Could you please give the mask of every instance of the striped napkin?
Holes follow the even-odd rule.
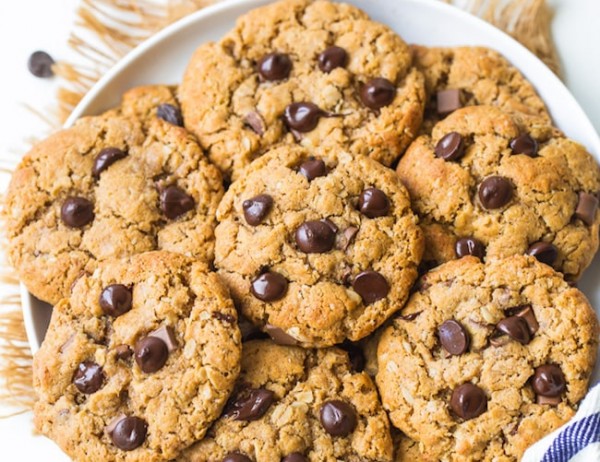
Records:
[[[581,404],[577,413],[571,421],[547,436],[528,449],[523,457],[521,462],[600,462],[600,383],[597,383],[589,392]]]

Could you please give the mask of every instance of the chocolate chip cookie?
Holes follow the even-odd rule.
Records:
[[[532,131],[539,125],[549,125],[551,119],[545,104],[525,77],[500,54],[494,50],[483,47],[429,48],[413,44],[412,49],[415,65],[424,75],[427,95],[424,121],[421,132],[429,134],[436,123],[455,110],[465,106],[482,105],[495,106],[510,114],[519,115]]]
[[[319,0],[285,0],[256,9],[238,19],[236,28],[219,42],[202,45],[195,53],[184,76],[180,94],[186,126],[196,135],[214,163],[229,177],[237,179],[244,167],[270,147],[281,142],[316,147],[326,151],[340,147],[353,154],[367,155],[387,165],[392,164],[415,136],[422,119],[424,103],[424,82],[421,74],[412,67],[412,60],[409,48],[393,31],[381,24],[371,21],[365,13],[350,5]]]
[[[583,146],[558,134],[549,126],[537,129],[535,136],[515,118],[494,107],[474,106],[458,110],[436,125],[431,135],[421,136],[412,144],[398,164],[397,171],[413,199],[413,207],[420,217],[426,237],[426,260],[430,266],[467,255],[474,255],[487,261],[515,254],[529,254],[560,271],[570,280],[576,280],[590,263],[598,248],[599,219],[597,194],[600,190],[600,168]]]
[[[72,283],[84,272],[93,272],[97,262],[112,258],[120,258],[147,251],[161,249],[179,252],[207,263],[212,261],[214,254],[215,211],[223,193],[221,176],[217,168],[208,162],[192,135],[184,129],[158,117],[146,118],[143,128],[139,119],[111,113],[104,116],[83,118],[71,128],[59,132],[34,147],[25,157],[13,175],[5,201],[6,232],[9,243],[8,255],[20,278],[36,297],[53,304],[69,294]]]
[[[382,335],[377,352],[378,370],[376,379],[383,403],[393,424],[413,439],[420,442],[431,456],[444,461],[474,461],[519,460],[526,448],[567,421],[575,414],[579,401],[584,397],[595,361],[599,331],[597,318],[584,295],[567,284],[560,274],[529,256],[515,256],[485,264],[473,256],[447,263],[423,276],[400,317]]]
[[[56,305],[44,343],[34,359],[34,383],[37,394],[34,422],[37,430],[51,438],[74,460],[130,461],[161,461],[176,457],[180,451],[204,436],[207,429],[220,414],[232,390],[239,372],[241,341],[234,304],[216,274],[205,272],[204,265],[181,255],[167,252],[149,252],[129,259],[102,263],[91,276],[84,276],[77,281],[70,299],[63,299]]]
[[[287,462],[328,461],[392,461],[392,444],[388,420],[381,406],[374,384],[366,374],[353,371],[345,353],[339,349],[307,350],[296,347],[276,345],[269,340],[256,340],[244,344],[240,379],[223,415],[210,429],[205,439],[190,448],[177,461],[182,462],[264,462],[283,461]]]
[[[411,209],[408,195],[395,173],[370,158],[341,152],[338,158],[315,158],[314,151],[298,145],[282,145],[254,162],[240,179],[231,185],[219,207],[217,217],[215,264],[242,312],[249,319],[282,342],[318,347],[332,346],[346,339],[357,340],[367,336],[403,305],[417,276],[417,269],[423,250],[423,236]]]

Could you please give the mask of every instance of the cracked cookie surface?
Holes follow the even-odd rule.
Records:
[[[320,350],[307,350],[296,347],[277,345],[269,340],[257,340],[244,343],[240,378],[229,407],[235,407],[235,402],[249,390],[263,390],[263,394],[272,396],[269,405],[261,408],[260,415],[251,415],[252,420],[246,420],[227,413],[217,421],[209,431],[206,438],[189,449],[179,458],[178,462],[194,462],[221,461],[227,455],[238,452],[252,462],[272,462],[296,454],[292,461],[333,462],[340,460],[351,462],[392,461],[392,444],[388,419],[380,404],[374,384],[366,374],[352,371],[346,353],[336,348]],[[344,420],[353,420],[354,426],[323,424],[322,409],[328,403],[340,401],[345,404],[337,405],[343,412]],[[340,434],[332,435],[330,430]]]
[[[570,419],[575,413],[578,403],[585,395],[595,360],[599,332],[597,319],[585,296],[577,289],[569,287],[560,274],[531,257],[515,256],[484,265],[472,256],[447,263],[423,276],[402,313],[382,335],[377,352],[377,382],[383,403],[393,424],[413,439],[421,442],[431,457],[444,461],[514,461],[519,460],[526,448]]]
[[[235,308],[227,290],[214,273],[206,273],[204,265],[181,255],[160,251],[137,255],[129,259],[103,263],[89,276],[84,276],[77,281],[70,299],[63,299],[55,308],[45,341],[34,359],[34,384],[37,395],[34,422],[37,430],[54,440],[69,456],[78,461],[161,461],[176,457],[183,449],[204,436],[207,429],[220,414],[237,379],[241,353],[241,341]]]
[[[157,117],[145,117],[143,130],[140,119],[118,115],[112,111],[106,115],[81,119],[71,128],[61,131],[35,146],[24,158],[13,175],[5,200],[6,233],[9,241],[9,258],[24,283],[36,297],[53,304],[69,294],[72,283],[84,272],[92,272],[98,262],[111,258],[119,258],[151,250],[170,250],[193,257],[208,264],[214,258],[214,241],[215,213],[223,192],[220,172],[206,158],[191,134],[184,129]]]
[[[418,137],[398,163],[397,172],[411,195],[415,212],[419,215],[426,238],[426,253],[424,260],[436,265],[469,253],[490,260],[517,254],[531,254],[560,271],[570,280],[576,280],[591,262],[597,250],[600,215],[597,210],[600,187],[600,171],[596,162],[583,146],[558,134],[549,126],[531,133],[514,118],[493,107],[475,106],[458,110],[436,125],[430,135]]]
[[[482,47],[430,48],[412,44],[414,64],[422,73],[425,80],[426,96],[425,114],[421,132],[429,134],[434,126],[443,116],[437,109],[438,93],[447,90],[458,90],[458,100],[460,107],[479,105],[495,106],[510,114],[518,115],[532,129],[538,125],[547,125],[552,122],[545,104],[525,77],[500,54],[494,50]]]
[[[365,13],[348,4],[306,0],[287,0],[256,9],[240,18],[235,29],[219,42],[203,45],[195,53],[185,73],[180,93],[186,125],[198,138],[212,160],[228,178],[238,179],[244,167],[270,147],[280,142],[300,144],[319,148],[325,151],[341,146],[353,154],[367,155],[387,165],[392,164],[415,136],[421,122],[424,103],[424,85],[422,75],[412,67],[410,49],[394,32],[381,24],[371,21]],[[322,112],[313,115],[317,123],[291,134],[282,118],[288,105],[300,102],[314,103]],[[360,96],[365,83],[382,78],[391,81],[366,96],[371,107],[366,106]],[[338,48],[321,59],[320,54],[334,46]],[[261,61],[271,53],[278,53],[276,59]],[[386,92],[392,92],[389,99],[385,99]]]
[[[403,305],[417,276],[417,269],[423,250],[423,236],[411,209],[408,195],[395,173],[369,158],[340,152],[337,158],[314,158],[312,151],[300,146],[289,145],[276,148],[253,163],[239,180],[233,183],[219,206],[217,217],[215,264],[244,315],[267,331],[273,326],[285,332],[289,340],[305,346],[331,346],[346,339],[357,340],[368,335]]]

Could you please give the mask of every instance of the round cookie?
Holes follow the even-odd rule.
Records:
[[[495,106],[510,114],[519,115],[532,131],[536,126],[551,124],[551,119],[545,104],[525,77],[499,53],[491,49],[483,47],[430,48],[412,44],[414,64],[422,73],[425,79],[426,99],[424,121],[420,132],[428,134],[439,120],[460,107],[479,105]]]
[[[326,347],[348,340],[358,340],[370,334],[393,313],[402,307],[417,276],[417,269],[423,250],[423,239],[407,193],[395,173],[369,158],[341,153],[338,159],[313,158],[313,152],[300,146],[282,145],[257,160],[246,171],[244,176],[231,185],[219,207],[217,217],[215,264],[243,314],[274,337],[285,337],[281,341],[295,343],[308,347]]]
[[[421,123],[424,104],[424,85],[422,75],[412,67],[412,60],[409,48],[396,34],[384,25],[371,21],[365,13],[350,5],[319,0],[286,0],[258,8],[239,18],[235,29],[219,42],[202,45],[195,53],[184,75],[180,95],[186,125],[198,138],[212,160],[228,178],[238,179],[244,167],[270,147],[280,142],[297,143],[326,151],[340,147],[355,155],[367,155],[390,166],[402,153],[416,134]]]
[[[447,263],[422,277],[400,317],[382,334],[377,353],[378,370],[376,379],[383,403],[393,424],[414,440],[420,441],[430,456],[443,461],[519,461],[526,448],[570,419],[575,413],[579,402],[585,395],[595,361],[599,331],[597,318],[584,295],[567,284],[559,273],[529,256],[513,256],[504,260],[483,264],[473,256]]]
[[[6,233],[9,241],[8,255],[20,278],[36,297],[53,304],[69,294],[71,285],[82,272],[93,272],[97,262],[157,249],[179,252],[209,264],[214,256],[215,211],[224,192],[220,173],[206,158],[191,134],[184,129],[156,117],[147,121],[147,129],[143,130],[137,120],[112,113],[105,116],[84,118],[68,129],[61,131],[35,146],[25,157],[13,175],[5,200]]]
[[[56,305],[44,343],[34,359],[34,384],[38,399],[35,405],[34,423],[37,430],[54,440],[74,460],[131,461],[161,461],[176,457],[185,448],[202,437],[213,421],[218,418],[238,377],[241,352],[241,341],[236,312],[227,290],[214,273],[206,273],[204,265],[180,255],[163,251],[146,253],[124,260],[105,262],[91,276],[84,276],[77,281],[70,299],[64,299]]]
[[[496,108],[487,106],[474,106],[458,110],[436,125],[431,136],[421,136],[412,144],[398,164],[397,171],[413,200],[413,208],[420,218],[426,238],[426,254],[424,258],[431,266],[468,254],[491,260],[517,254],[531,254],[560,271],[570,280],[576,280],[591,262],[597,250],[600,215],[597,210],[600,187],[600,168],[583,146],[558,134],[550,126],[532,135],[514,118]]]
[[[307,350],[296,347],[276,345],[267,339],[244,343],[240,379],[224,414],[210,429],[205,439],[190,448],[179,458],[178,462],[218,462],[225,461],[262,462],[283,461],[292,462],[315,461],[392,461],[392,444],[388,419],[381,406],[375,386],[366,374],[352,371],[346,354],[339,349]]]

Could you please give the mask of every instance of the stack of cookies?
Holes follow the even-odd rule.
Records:
[[[120,106],[102,115],[84,118],[34,147],[15,171],[5,203],[10,258],[30,293],[54,306],[50,328],[34,362],[35,426],[77,461],[284,462],[323,461],[517,461],[531,444],[569,420],[586,393],[596,356],[599,328],[593,309],[575,284],[598,250],[600,170],[589,152],[554,128],[544,103],[521,74],[496,52],[480,48],[431,49],[406,45],[400,37],[353,6],[321,0],[285,0],[247,13],[220,42],[201,45],[192,57],[180,87],[152,86],[132,89],[124,95]]]

